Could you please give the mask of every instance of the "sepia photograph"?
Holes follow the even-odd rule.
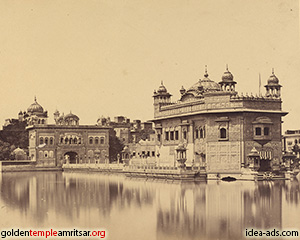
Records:
[[[101,239],[116,240],[183,240],[300,239],[300,105],[297,97],[300,92],[300,30],[299,0],[25,0],[0,0],[0,233],[1,239],[22,240],[38,239],[69,240]]]

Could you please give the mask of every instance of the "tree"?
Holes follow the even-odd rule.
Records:
[[[11,156],[11,152],[14,150],[10,150],[13,148],[12,147],[9,143],[5,142],[4,142],[0,140],[0,160],[6,160],[10,159]]]
[[[0,131],[0,139],[1,143],[0,150],[0,156],[5,157],[6,159],[10,158],[10,155],[15,148],[18,147],[22,148],[26,151],[28,151],[29,141],[28,133],[26,130],[26,122],[24,121],[20,121],[16,119],[12,119],[12,122],[8,125],[3,127],[3,130]],[[7,147],[9,147],[9,151],[10,151],[9,155],[7,157],[7,151],[8,151]]]
[[[110,129],[109,132],[109,156],[110,162],[116,161],[117,160],[117,156],[119,153],[121,157],[121,155],[124,145],[119,139],[116,135],[116,132],[112,129]]]

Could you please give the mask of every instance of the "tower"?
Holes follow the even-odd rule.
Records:
[[[269,78],[267,84],[266,86],[265,84],[266,91],[266,95],[267,97],[271,97],[280,98],[281,96],[281,87],[282,87],[279,83],[279,79],[275,76],[274,71],[274,69],[272,69],[272,74]]]
[[[154,102],[154,115],[159,111],[160,107],[160,106],[165,105],[169,105],[167,104],[171,103],[171,96],[173,96],[169,93],[168,92],[166,88],[163,84],[163,81],[161,81],[161,84],[156,92],[154,89],[154,96],[153,94]]]
[[[222,77],[222,81],[220,82],[219,83],[221,87],[222,91],[235,92],[235,86],[236,82],[234,81],[233,80],[234,77],[233,77],[232,73],[228,70],[228,66],[226,66],[226,70],[223,75]]]

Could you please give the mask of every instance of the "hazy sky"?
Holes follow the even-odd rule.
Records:
[[[258,77],[261,72],[262,85],[265,85],[273,66],[283,88],[283,109],[290,112],[284,119],[284,129],[300,129],[300,109],[298,97],[300,92],[299,29],[299,0],[126,0],[63,0],[25,0],[0,0],[0,56],[1,102],[0,121],[2,125],[6,118],[16,117],[20,110],[26,110],[36,95],[39,103],[49,112],[49,123],[53,122],[53,113],[56,108],[61,112],[67,113],[71,110],[81,118],[80,124],[95,124],[98,117],[102,115],[113,117],[117,115],[124,115],[132,119],[147,120],[153,118],[153,90],[158,88],[162,79],[174,101],[179,99],[179,90],[183,84],[186,89],[203,77],[204,66],[208,64],[208,72],[211,79],[219,82],[227,64],[238,83],[236,88],[240,92],[258,93]]]

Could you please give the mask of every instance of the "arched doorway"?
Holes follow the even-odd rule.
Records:
[[[263,172],[267,171],[271,171],[272,167],[271,169],[271,165],[270,162],[271,164],[271,159],[260,159],[260,167],[259,171],[263,171]]]
[[[79,163],[79,161],[78,154],[76,152],[70,151],[71,152],[66,152],[64,155],[64,159],[68,159],[70,164],[75,164],[76,162]]]

